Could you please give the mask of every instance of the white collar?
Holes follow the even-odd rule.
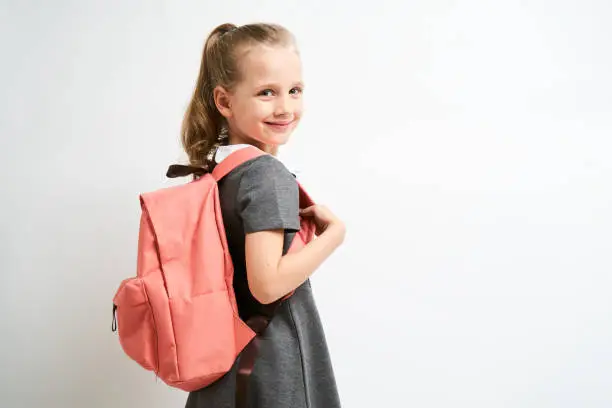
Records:
[[[219,146],[215,154],[215,160],[217,164],[220,163],[232,153],[239,150],[243,148],[249,147],[251,145],[245,144],[234,144],[232,145],[227,145]]]
[[[247,147],[251,147],[253,145],[245,144],[235,144],[231,145],[223,145],[218,147],[214,157],[216,164],[220,163],[231,154],[234,152]],[[290,167],[282,160],[277,157],[276,158],[280,161],[294,174],[298,174],[300,172],[295,171]]]

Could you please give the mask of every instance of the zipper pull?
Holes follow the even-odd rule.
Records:
[[[117,331],[117,326],[116,313],[117,307],[114,303],[113,306],[113,313],[112,311],[113,317],[111,329],[113,333]]]

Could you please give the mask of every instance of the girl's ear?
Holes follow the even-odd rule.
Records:
[[[221,86],[217,86],[213,91],[213,95],[215,104],[221,115],[228,119],[232,116],[231,104],[230,99],[230,93],[226,89]]]

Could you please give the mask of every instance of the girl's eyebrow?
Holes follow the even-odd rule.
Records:
[[[265,83],[256,86],[257,89],[278,88],[280,86],[276,83]],[[303,88],[305,86],[303,82],[301,81],[297,81],[291,86],[294,87],[301,87]]]
[[[276,88],[277,86],[277,84],[271,83],[264,83],[256,86],[257,89]]]

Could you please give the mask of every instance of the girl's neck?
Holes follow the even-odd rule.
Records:
[[[248,144],[252,145],[265,152],[273,156],[276,156],[278,152],[278,145],[268,145],[255,141],[248,141],[242,138],[238,137],[234,137],[230,134],[228,142],[229,145],[242,144]]]

